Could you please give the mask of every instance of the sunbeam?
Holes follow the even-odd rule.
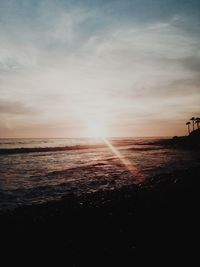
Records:
[[[141,173],[138,168],[131,163],[129,159],[124,157],[119,150],[118,150],[105,138],[103,138],[103,140],[105,143],[109,148],[116,157],[117,155],[117,157],[122,163],[131,174],[137,179],[138,183],[139,183],[144,180],[144,176]]]

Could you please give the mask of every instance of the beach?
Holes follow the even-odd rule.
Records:
[[[199,248],[200,158],[200,113],[199,109],[200,97],[200,36],[199,32],[200,18],[200,1],[144,0],[77,0],[0,0],[0,245],[0,260],[3,267],[8,265],[45,266],[94,267],[173,266],[198,266],[200,252]]]
[[[63,186],[66,190],[66,185],[62,182],[60,186],[54,184],[56,192],[60,192],[59,198],[52,193],[46,202],[41,197],[23,204],[21,198],[18,205],[11,205],[8,209],[8,203],[0,210],[1,224],[1,229],[4,229],[3,236],[4,248],[15,250],[20,244],[20,248],[26,249],[36,244],[36,250],[43,250],[66,253],[66,262],[74,264],[68,266],[81,266],[80,262],[91,260],[90,255],[95,255],[105,266],[105,260],[108,256],[113,263],[119,259],[135,261],[136,256],[150,252],[153,257],[159,254],[169,258],[179,255],[185,252],[195,254],[197,249],[199,221],[198,217],[199,199],[200,155],[198,151],[180,151],[182,157],[177,157],[179,152],[171,148],[166,149],[162,142],[156,147],[143,141],[143,145],[137,143],[137,148],[135,141],[129,140],[126,148],[129,152],[134,150],[145,153],[158,151],[161,159],[164,152],[166,162],[160,161],[160,165],[150,169],[141,172],[146,179],[141,180],[131,178],[130,173],[116,158],[102,161],[80,167],[54,172],[57,180],[66,176],[75,177],[71,185],[71,189],[66,192],[57,190]],[[88,177],[80,182],[79,176]],[[173,161],[168,160],[167,155],[172,159],[175,154],[176,156]],[[41,193],[47,194],[40,187]],[[13,204],[12,198],[9,204]],[[76,178],[79,182],[75,184]],[[24,198],[26,199],[23,189]]]

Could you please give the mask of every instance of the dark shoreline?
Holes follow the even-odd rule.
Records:
[[[150,262],[150,255],[154,260],[161,256],[166,261],[175,258],[180,261],[186,254],[192,261],[199,252],[199,228],[200,222],[199,217],[200,189],[200,166],[195,165],[182,170],[158,174],[140,184],[130,185],[113,190],[104,190],[79,196],[73,194],[66,196],[59,200],[46,203],[20,207],[13,210],[0,211],[1,241],[5,251],[29,253],[31,251],[37,251],[35,258],[41,252],[46,261],[50,260],[52,255],[64,259],[68,266],[85,266],[85,264],[93,266],[116,266],[122,260],[121,266],[133,266],[136,262],[136,258],[142,255],[148,255],[148,262]],[[197,162],[199,157],[199,136],[195,137],[177,137],[144,144],[144,151],[146,144],[161,147],[190,150],[197,155]],[[96,258],[97,262],[91,262],[92,257]],[[110,258],[110,264],[106,259]]]
[[[196,129],[187,136],[175,136],[172,138],[169,139],[165,139],[155,142],[150,143],[154,145],[162,146],[170,148],[176,148],[178,149],[199,151],[200,149],[200,129]]]
[[[137,255],[140,253],[155,252],[170,256],[185,251],[195,251],[198,239],[199,227],[198,213],[200,200],[199,189],[200,168],[193,168],[186,171],[180,171],[156,176],[144,184],[122,187],[121,189],[110,191],[102,191],[94,193],[86,194],[80,197],[76,197],[72,195],[65,197],[58,201],[18,208],[12,211],[5,211],[0,213],[1,229],[4,229],[1,239],[6,249],[15,250],[19,245],[22,250],[37,244],[37,249],[53,250],[56,254],[60,251],[66,251],[67,262],[72,262],[76,265],[68,265],[71,266],[80,266],[78,258],[83,258],[87,256],[88,252],[93,255],[100,256],[101,261],[107,256],[114,259]]]

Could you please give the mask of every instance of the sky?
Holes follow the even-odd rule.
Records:
[[[0,0],[0,137],[16,138],[29,137],[80,137],[100,135],[121,137],[142,136],[162,136],[185,135],[187,131],[186,122],[193,116],[200,116],[200,0],[125,0],[121,1],[97,0],[68,1],[64,0]]]

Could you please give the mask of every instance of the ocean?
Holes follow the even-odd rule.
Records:
[[[183,170],[194,165],[200,164],[195,158],[195,154],[190,151],[179,150],[156,145],[155,142],[163,138],[111,138],[106,140],[100,139],[77,138],[57,139],[42,139],[0,139],[0,209],[13,209],[20,206],[46,202],[59,199],[69,194],[81,195],[82,194],[95,192],[101,190],[114,190],[125,185],[140,184],[160,173],[169,173],[179,169]]]

